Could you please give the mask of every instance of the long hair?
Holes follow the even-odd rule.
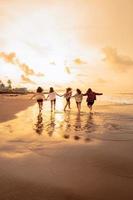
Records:
[[[92,91],[92,89],[90,87],[87,91],[87,93],[93,92]]]
[[[69,87],[67,88],[66,89],[66,93],[67,93],[73,89]]]
[[[38,87],[36,91],[36,92],[41,93],[43,92],[43,89],[40,87]]]
[[[78,89],[76,90],[78,94],[81,94],[82,93],[80,89]]]
[[[50,87],[49,93],[50,93],[54,92],[54,88],[52,87]]]

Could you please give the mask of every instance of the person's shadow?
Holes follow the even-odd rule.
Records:
[[[39,113],[37,117],[37,123],[34,125],[36,126],[35,129],[36,133],[40,135],[42,134],[43,130],[43,120],[42,113],[40,110]]]

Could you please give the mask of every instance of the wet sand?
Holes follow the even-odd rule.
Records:
[[[15,114],[15,118],[12,118],[8,121],[3,121],[0,125],[0,189],[0,200],[64,200],[68,199],[73,200],[119,200],[117,199],[125,200],[133,198],[133,160],[132,156],[133,148],[132,116],[133,106],[115,106],[96,106],[93,116],[86,112],[86,107],[83,106],[82,114],[78,115],[75,109],[66,112],[62,112],[62,108],[63,104],[60,102],[55,113],[50,114],[49,102],[45,102],[43,113],[38,113],[38,108],[36,104],[21,110],[21,112]],[[21,103],[17,102],[19,108],[21,107]],[[4,103],[9,100],[4,99]]]

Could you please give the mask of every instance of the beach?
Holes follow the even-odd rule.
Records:
[[[57,101],[57,108],[56,112],[50,113],[50,101],[44,102],[44,107],[41,113],[38,112],[38,107],[34,100],[30,100],[30,95],[7,96],[1,95],[0,98],[0,182],[0,200],[77,200],[125,200],[133,198],[133,159],[132,155],[133,149],[133,131],[132,127],[133,115],[133,105],[119,102],[110,104],[98,103],[99,98],[94,107],[94,113],[90,114],[84,99],[84,101],[80,115],[77,112],[74,99],[72,101],[72,109],[65,112],[63,110],[64,103],[62,99]]]

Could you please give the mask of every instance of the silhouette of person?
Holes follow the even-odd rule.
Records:
[[[76,94],[71,97],[75,97],[75,99],[78,111],[80,114],[82,100],[83,99],[83,95],[80,89],[77,89],[76,92]]]
[[[35,97],[37,101],[39,107],[39,111],[41,111],[43,107],[43,102],[45,99],[45,97],[43,93],[43,89],[40,87],[38,87],[35,94],[30,98],[33,99]]]
[[[53,112],[53,107],[55,112],[56,107],[56,96],[61,96],[55,92],[53,87],[50,87],[49,93],[48,94],[47,99],[49,99],[51,103],[51,112]]]
[[[71,104],[70,100],[72,95],[72,89],[70,88],[66,88],[66,92],[62,95],[59,96],[64,96],[66,100],[66,105],[65,103],[64,111],[66,111],[67,106],[70,110],[71,109],[70,104]]]
[[[89,88],[85,94],[83,94],[83,96],[87,96],[87,100],[86,101],[88,106],[90,110],[90,113],[92,111],[92,107],[94,103],[94,102],[96,99],[96,95],[103,95],[103,93],[97,93],[91,90],[93,89]]]

